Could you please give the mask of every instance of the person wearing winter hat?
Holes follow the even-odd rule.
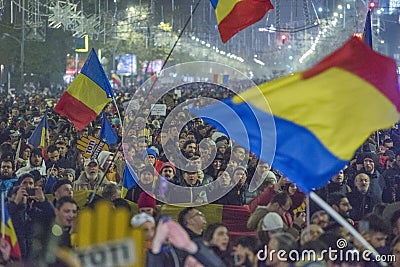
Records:
[[[65,196],[73,197],[73,189],[72,182],[66,179],[63,179],[56,181],[54,185],[53,186],[53,194],[55,198],[55,201]]]
[[[154,164],[156,160],[157,156],[157,152],[154,149],[148,148],[143,152],[142,156],[144,161],[146,165],[150,165],[154,166]]]
[[[154,176],[155,171],[153,167],[151,166],[146,166],[138,171],[138,177],[137,184],[135,185],[130,189],[128,191],[125,197],[125,199],[138,203],[139,197],[141,193],[145,191],[149,192],[153,192],[155,183],[155,174]]]
[[[176,174],[176,169],[174,165],[170,162],[166,162],[162,164],[160,171],[160,175],[166,178],[167,180],[172,181]]]
[[[284,230],[284,225],[283,221],[281,217],[278,213],[274,212],[268,212],[263,218],[259,223],[259,224],[257,232],[257,236],[261,243],[264,244],[268,244],[269,241],[272,235],[279,232],[283,232]]]
[[[20,247],[22,256],[25,259],[30,257],[30,253],[32,253],[33,245],[34,230],[40,225],[46,225],[54,219],[54,209],[51,203],[46,198],[41,187],[35,185],[35,180],[37,183],[37,179],[41,179],[40,174],[36,171],[24,174],[19,177],[18,184],[19,186],[14,197],[9,202],[7,206],[13,223]],[[22,213],[25,216],[21,216]]]
[[[363,164],[363,169],[362,167],[359,173],[363,173],[367,174],[370,178],[370,191],[371,189],[373,196],[374,194],[377,198],[381,200],[383,189],[385,186],[385,181],[383,177],[377,168],[379,164],[378,160],[378,156],[374,153],[372,152],[369,152],[362,154]],[[350,184],[350,186],[355,186],[353,185],[355,184]],[[353,183],[354,183],[354,179],[353,178]]]
[[[74,182],[74,189],[77,190],[93,190],[99,185],[100,181],[102,181],[101,185],[99,186],[104,187],[105,185],[110,183],[106,178],[102,179],[104,174],[100,169],[99,171],[99,165],[97,160],[95,159],[86,159],[84,162],[84,170],[80,175],[78,179]]]
[[[23,167],[18,170],[17,170],[16,174],[18,177],[25,173],[27,173],[33,170],[38,170],[41,175],[45,176],[46,174],[46,165],[42,155],[42,149],[40,148],[34,148],[31,153],[30,156],[27,166]]]
[[[36,185],[42,178],[39,172],[40,171],[34,170],[32,171],[31,171],[22,175],[18,178],[17,184],[20,185],[21,185],[27,177],[31,177],[33,181],[33,186],[37,186]]]
[[[158,159],[158,152],[155,147],[150,147],[152,148],[148,148],[142,153],[142,157],[145,165],[148,166],[152,166],[154,167],[157,174],[159,173],[161,168],[163,164],[163,162]]]
[[[156,201],[153,196],[152,196],[145,192],[142,192],[139,196],[137,204],[138,204],[138,206],[139,212],[143,212],[149,215],[154,217],[156,212]]]
[[[65,169],[62,175],[64,179],[71,181],[69,182],[74,182],[75,180],[75,170],[71,168],[66,168],[68,169]]]
[[[222,155],[226,155],[225,154],[227,151],[227,144],[223,141],[222,140],[216,143],[216,145],[217,153]]]
[[[139,227],[144,231],[144,235],[146,244],[146,248],[151,248],[151,242],[153,239],[155,232],[155,222],[154,218],[146,213],[142,212],[142,213],[137,214],[131,218],[131,225],[134,227]]]
[[[274,212],[267,213],[264,217],[262,221],[261,228],[264,231],[268,231],[272,234],[274,233],[283,231],[283,227],[284,227],[283,221],[281,217],[278,213]]]

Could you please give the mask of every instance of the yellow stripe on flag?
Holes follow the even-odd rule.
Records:
[[[106,92],[88,77],[81,73],[74,80],[73,84],[68,88],[67,92],[72,96],[84,104],[92,110],[98,114],[102,111],[106,103],[110,102],[112,100],[106,96]]]
[[[226,17],[228,16],[231,11],[232,11],[236,4],[242,1],[243,0],[219,0],[218,3],[218,4],[215,10],[216,13],[217,23],[218,24]]]
[[[324,145],[331,152],[343,160],[350,160],[354,153],[353,146],[358,147],[371,133],[371,122],[379,122],[372,124],[380,128],[390,127],[394,121],[398,120],[399,116],[393,103],[372,85],[354,74],[338,68],[332,68],[307,80],[303,80],[300,73],[259,86],[259,90],[248,90],[235,97],[234,102],[239,103],[245,101],[268,113],[272,112],[274,116],[293,122],[310,130]],[[369,119],[365,121],[365,103],[374,103],[381,108],[370,111]],[[348,133],[356,126],[358,130],[352,134]],[[338,127],[344,131],[337,131]],[[269,105],[265,105],[266,101]]]

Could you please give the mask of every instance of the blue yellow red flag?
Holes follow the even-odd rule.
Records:
[[[109,81],[106,75],[94,50],[92,49],[81,71],[68,88],[63,94],[54,108],[54,111],[68,118],[78,130],[82,130],[92,121],[98,116],[105,106],[114,96],[114,94]]]
[[[274,8],[269,0],[210,0],[212,5],[215,10],[218,27],[222,41],[224,44],[237,33],[247,27],[257,22],[262,19],[269,10]]]
[[[340,48],[311,68],[249,89],[230,99],[192,111],[198,116],[212,123],[216,121],[230,137],[242,146],[255,154],[281,172],[308,194],[312,189],[323,186],[351,160],[355,152],[374,131],[390,127],[400,119],[400,95],[395,61],[374,51],[359,38],[353,37]]]
[[[18,240],[17,237],[11,218],[9,215],[7,207],[5,203],[4,204],[5,201],[4,192],[2,193],[1,202],[2,213],[1,224],[2,238],[3,238],[9,243],[11,248],[10,253],[10,257],[15,260],[18,260],[22,258]]]
[[[34,146],[35,147],[39,147],[46,148],[47,146],[47,142],[49,134],[48,133],[48,122],[47,113],[45,113],[40,122],[35,129],[31,135],[28,140],[28,143]]]

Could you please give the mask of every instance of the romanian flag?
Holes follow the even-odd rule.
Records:
[[[67,117],[79,131],[83,129],[100,114],[104,107],[114,96],[110,83],[93,48],[80,73],[73,81],[66,92],[61,97],[54,109],[54,111]]]
[[[114,73],[111,75],[111,77],[113,81],[117,86],[121,86],[122,82],[118,75]]]
[[[225,43],[238,32],[262,19],[269,10],[274,8],[269,0],[210,0],[212,5],[215,10],[218,27],[221,37],[223,43]]]
[[[136,182],[137,178],[135,173],[134,172],[130,167],[128,162],[126,162],[126,164],[123,177],[123,183],[122,187],[121,196],[123,198],[126,196],[127,192],[137,184]]]
[[[230,99],[192,111],[197,115],[209,121],[216,121],[226,129],[221,129],[237,142],[280,171],[307,193],[313,189],[323,186],[351,160],[355,151],[359,148],[372,132],[384,128],[389,128],[400,119],[400,95],[395,61],[374,51],[357,37],[353,37],[340,48],[310,69],[249,89]]]
[[[40,122],[31,135],[28,140],[28,143],[34,146],[35,147],[40,147],[44,150],[47,146],[47,142],[49,137],[48,128],[48,122],[47,115],[46,112]]]
[[[10,244],[11,247],[10,256],[13,259],[17,260],[21,259],[21,253],[20,249],[15,230],[14,229],[11,219],[8,213],[8,210],[5,204],[1,206],[4,207],[4,211],[1,213],[3,214],[1,222],[1,226],[2,232],[3,230],[2,235],[6,241]]]
[[[214,74],[213,78],[213,82],[215,83],[222,84],[222,75],[220,74]]]

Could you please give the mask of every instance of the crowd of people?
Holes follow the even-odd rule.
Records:
[[[78,132],[70,122],[52,111],[57,98],[39,95],[0,98],[1,111],[0,118],[0,191],[7,195],[6,205],[13,223],[22,255],[22,259],[3,249],[1,263],[36,262],[58,263],[51,246],[75,248],[73,240],[76,219],[81,209],[92,207],[101,199],[131,210],[130,202],[137,203],[139,213],[131,214],[130,225],[143,229],[147,254],[146,266],[277,266],[369,266],[378,266],[379,261],[372,257],[346,258],[324,253],[328,248],[362,252],[366,250],[358,240],[353,239],[346,228],[336,222],[314,202],[308,202],[306,195],[291,181],[269,164],[261,161],[201,118],[191,117],[184,109],[166,121],[166,117],[178,106],[184,105],[188,99],[196,98],[201,106],[203,97],[222,99],[233,94],[225,88],[203,82],[180,86],[181,94],[168,93],[158,102],[166,104],[167,116],[153,115],[150,109],[129,110],[127,104],[134,94],[118,91],[116,99],[122,120],[112,102],[103,109],[118,136],[118,141],[96,157],[84,158],[85,151],[79,150],[77,145],[82,137],[92,136],[99,139],[101,126],[100,117],[84,130]],[[367,241],[382,255],[391,266],[400,266],[400,206],[395,203],[400,200],[400,130],[395,126],[371,136],[356,153],[353,160],[322,188],[316,188],[315,192],[362,234]],[[246,226],[254,234],[232,238],[227,227],[223,222],[207,224],[208,212],[200,212],[196,205],[217,204],[248,207],[250,216]],[[45,148],[34,147],[26,142],[46,111],[49,137]],[[180,210],[177,221],[163,215],[159,207],[164,204],[194,204]],[[83,190],[93,190],[98,194],[87,202],[87,207],[78,207],[73,193]],[[126,177],[128,163],[135,173],[135,183],[121,199],[121,191]],[[290,251],[301,251],[313,250],[318,257],[292,259]],[[55,226],[59,227],[62,234],[55,237],[52,233]],[[337,240],[347,240],[346,248],[338,246]],[[256,188],[249,187],[251,181],[260,186]],[[265,248],[270,252],[285,251],[285,253],[268,253]]]

